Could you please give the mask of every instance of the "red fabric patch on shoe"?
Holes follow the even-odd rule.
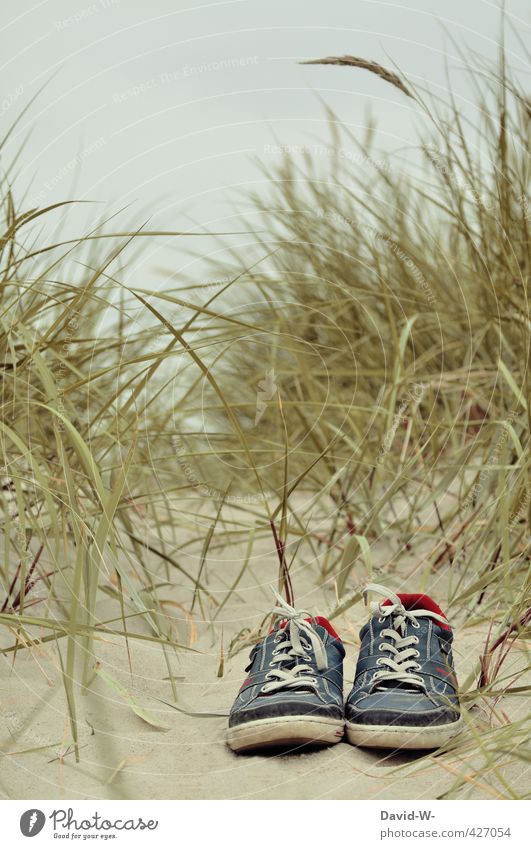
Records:
[[[324,628],[334,638],[341,642],[341,639],[329,621],[325,617],[317,616],[312,618],[307,618],[304,620],[311,624],[313,622],[319,625]],[[286,623],[287,620],[281,620],[278,627],[283,627]],[[277,628],[272,628],[269,633],[270,634],[274,632]]]
[[[406,610],[414,611],[415,610],[424,609],[445,617],[445,615],[442,610],[430,596],[423,594],[397,593],[398,598],[400,599]],[[451,630],[450,626],[437,621],[437,623],[440,627],[447,630]],[[383,603],[385,605],[392,605],[391,599],[386,599]]]
[[[324,628],[334,638],[341,641],[341,639],[329,621],[325,618],[320,616],[316,616],[313,621],[314,621],[319,625]],[[308,619],[307,621],[311,622],[312,620]]]

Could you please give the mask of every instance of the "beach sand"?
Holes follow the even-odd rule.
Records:
[[[76,689],[80,763],[75,762],[58,654],[65,651],[64,639],[27,650],[1,654],[0,668],[1,768],[0,792],[4,798],[29,799],[319,799],[434,799],[449,793],[459,798],[497,798],[489,773],[454,793],[451,789],[459,776],[470,772],[472,759],[447,761],[443,767],[438,759],[418,752],[398,753],[355,748],[344,742],[328,748],[283,753],[235,755],[225,744],[226,715],[244,677],[249,645],[228,658],[231,639],[243,629],[256,629],[270,608],[277,567],[271,542],[264,537],[254,545],[250,566],[214,624],[201,619],[211,619],[213,609],[204,593],[196,601],[190,622],[181,611],[191,607],[191,589],[180,581],[158,590],[169,614],[178,619],[180,640],[191,648],[167,652],[168,664],[158,643],[113,636],[104,634],[94,641],[99,670],[85,694]],[[327,614],[334,605],[333,582],[320,580],[316,564],[303,548],[292,573],[299,605],[316,614]],[[212,548],[202,575],[213,597],[222,600],[239,573],[248,539]],[[456,666],[461,685],[475,669],[487,635],[484,626],[457,622],[455,642]],[[346,644],[345,691],[351,686],[357,653],[358,631],[368,616],[365,606],[359,601],[333,622]],[[495,724],[522,715],[526,707],[518,698],[498,701]],[[179,553],[179,562],[196,574],[200,560],[200,542]],[[391,544],[374,551],[384,573],[393,569]],[[430,590],[443,607],[447,591],[447,579],[438,576]],[[400,573],[414,572],[415,556],[406,553],[397,566]],[[100,618],[116,616],[116,603],[106,599],[100,606]],[[499,764],[500,773],[515,780],[523,766]],[[492,720],[482,708],[474,719],[480,733]],[[154,727],[135,713],[129,699],[163,727]],[[168,666],[176,680],[178,711],[174,705],[168,674]],[[397,573],[376,578],[395,587],[399,585]],[[518,650],[513,651],[506,672],[518,667]],[[149,635],[149,627],[137,619],[133,630]],[[4,647],[13,643],[13,634],[2,633]],[[480,766],[484,759],[478,748],[473,760]],[[222,644],[224,657],[223,674],[219,677]],[[351,575],[346,592],[360,576]],[[208,714],[190,716],[182,710]]]

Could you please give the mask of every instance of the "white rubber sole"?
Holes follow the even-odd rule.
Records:
[[[232,751],[239,752],[247,750],[285,746],[316,745],[330,745],[340,742],[344,734],[344,720],[330,719],[322,717],[312,717],[304,716],[289,716],[256,720],[237,726],[229,728],[227,734],[227,742]]]
[[[413,728],[406,726],[390,725],[392,726],[363,725],[346,722],[346,735],[349,742],[354,746],[393,749],[435,749],[445,744],[464,728],[464,723],[462,717],[457,722],[421,728]]]

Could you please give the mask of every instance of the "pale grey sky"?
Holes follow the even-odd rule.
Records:
[[[28,198],[43,205],[74,196],[105,201],[113,211],[132,203],[122,223],[141,222],[149,209],[153,227],[189,229],[191,218],[214,230],[235,228],[226,196],[235,188],[261,180],[252,157],[271,156],[268,144],[305,145],[327,136],[321,97],[361,136],[370,107],[379,125],[381,146],[392,150],[414,142],[414,106],[399,92],[366,72],[341,68],[302,66],[296,60],[351,53],[389,65],[394,61],[411,79],[445,95],[445,57],[454,72],[454,92],[464,111],[472,110],[462,63],[451,40],[495,61],[500,24],[499,4],[482,0],[410,0],[404,3],[375,0],[230,0],[207,3],[196,0],[40,0],[2,0],[1,119],[5,128],[39,87],[54,75],[14,135],[10,151],[33,129],[21,164],[20,187],[32,183]],[[529,44],[531,14],[528,0],[507,0],[507,16],[525,43]],[[516,72],[529,81],[529,67],[517,38],[508,26],[507,47]],[[163,241],[147,247],[141,269],[166,262],[169,255]],[[182,252],[170,253],[176,272],[190,262]],[[201,251],[214,250],[211,240],[200,239]],[[187,266],[188,274],[200,273],[200,263]]]

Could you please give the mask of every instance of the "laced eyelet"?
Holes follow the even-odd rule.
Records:
[[[412,627],[416,629],[420,629],[420,623],[416,622],[418,623],[412,623]]]
[[[270,667],[274,667],[272,666],[276,665],[276,662],[275,661],[271,660],[268,665]]]
[[[386,648],[385,644],[381,643],[378,648],[379,651],[384,651]]]
[[[385,621],[385,617],[381,616],[377,618],[379,623],[383,623]]]
[[[268,691],[265,689],[265,685],[261,687],[260,692],[263,693],[267,694]]]
[[[378,658],[376,661],[376,665],[380,666],[382,664],[383,660],[382,658]]]
[[[414,640],[413,644],[415,645],[418,645],[419,643],[420,642],[418,637],[414,637],[413,640]]]
[[[417,650],[416,649],[414,656],[416,657],[420,657],[420,652]]]
[[[311,661],[311,657],[308,655],[303,655],[302,659],[306,661]]]
[[[275,636],[273,642],[276,644],[280,642],[280,638],[277,634],[277,636]]]

